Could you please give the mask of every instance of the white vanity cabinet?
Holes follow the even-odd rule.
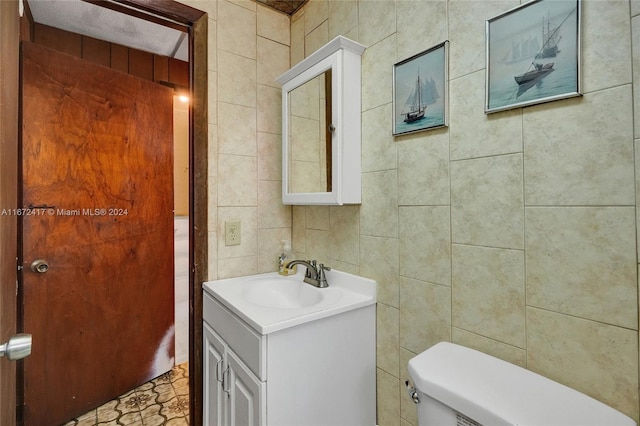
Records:
[[[205,323],[203,332],[204,350],[204,364],[203,368],[205,380],[204,397],[205,403],[204,425],[265,425],[264,403],[265,383],[261,382],[229,347],[220,336]]]
[[[204,321],[204,379],[204,426],[288,426],[375,425],[375,303],[276,330],[266,329],[263,334],[245,321],[231,308],[208,292],[205,285],[203,313]]]

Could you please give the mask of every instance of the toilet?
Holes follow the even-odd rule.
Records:
[[[406,381],[409,394],[417,406],[419,426],[497,426],[502,425],[547,426],[574,425],[579,426],[599,426],[636,425],[635,421],[616,410],[584,394],[525,369],[472,349],[442,341],[409,361],[408,368],[413,385]]]

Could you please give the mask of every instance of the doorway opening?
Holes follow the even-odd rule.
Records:
[[[187,363],[189,358],[189,98],[187,94],[179,93],[174,96],[174,107],[173,111],[174,123],[174,264],[175,332],[175,365],[181,365]]]
[[[125,0],[116,2],[100,2],[100,7],[105,6],[119,11],[127,15],[134,15],[163,25],[174,26],[176,21],[181,25],[188,27],[189,43],[189,91],[192,102],[188,108],[188,125],[189,129],[188,142],[188,195],[189,215],[187,219],[188,249],[188,299],[186,304],[188,309],[188,347],[186,355],[189,359],[188,368],[192,379],[189,385],[191,395],[188,412],[192,424],[197,424],[201,415],[201,387],[200,383],[202,330],[201,325],[202,312],[201,283],[207,279],[207,116],[206,87],[207,83],[206,60],[207,19],[205,13],[172,1],[151,2],[140,0]]]

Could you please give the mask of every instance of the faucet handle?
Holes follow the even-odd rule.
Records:
[[[325,271],[330,270],[331,270],[331,268],[324,265],[324,264],[320,263],[317,268],[317,272],[319,287],[322,288],[328,287],[327,279],[326,278]]]
[[[325,264],[320,263],[318,266],[318,271],[323,271],[328,270],[329,272],[332,268],[328,266],[323,265]]]

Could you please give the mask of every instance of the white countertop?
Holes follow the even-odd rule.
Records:
[[[290,276],[281,276],[277,272],[211,281],[203,283],[204,290],[247,323],[259,333],[264,335],[290,327],[338,314],[376,303],[376,281],[336,270],[327,271],[326,276],[330,287],[321,289],[303,282],[305,267],[298,265],[298,274]],[[246,291],[249,286],[261,281],[271,281],[274,280],[298,281],[301,286],[309,286],[313,292],[319,292],[320,302],[306,307],[274,307],[262,306],[251,301]]]

